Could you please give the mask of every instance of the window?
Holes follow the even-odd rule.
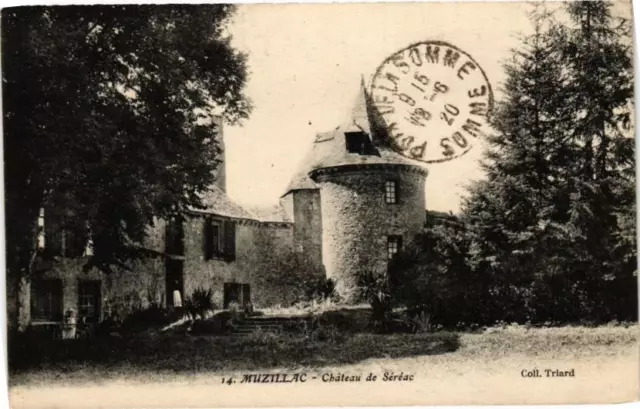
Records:
[[[214,254],[222,254],[224,249],[222,245],[223,239],[221,234],[222,230],[221,226],[219,222],[215,222],[211,221],[211,234],[212,246]]]
[[[210,218],[205,218],[203,233],[204,255],[206,260],[217,259],[223,259],[229,261],[235,260],[235,222],[231,220],[222,220]]]
[[[38,249],[44,249],[46,244],[45,237],[45,217],[44,208],[40,208],[38,220]]]
[[[401,251],[402,245],[402,236],[397,235],[387,236],[387,254],[388,260],[391,260],[394,256],[396,254],[400,251]]]
[[[362,155],[369,154],[374,154],[375,150],[368,135],[364,132],[347,132],[345,134],[346,148],[349,153],[357,153]]]
[[[390,181],[386,181],[385,184],[385,202],[388,204],[394,204],[398,203],[397,186],[397,181],[392,180]]]
[[[88,323],[95,323],[99,322],[100,315],[101,283],[99,280],[79,280],[78,285],[78,319],[82,319]]]
[[[93,256],[94,254],[94,246],[93,241],[91,237],[89,237],[85,248],[85,256]]]
[[[32,320],[45,321],[62,321],[62,281],[58,279],[41,279],[39,280],[33,280],[31,284],[31,316]]]
[[[166,253],[174,255],[184,255],[184,231],[183,220],[177,217],[171,219],[167,221],[166,228],[166,243],[165,241]]]
[[[46,253],[51,256],[60,256],[72,258],[77,257],[81,257],[85,255],[88,238],[88,231],[86,223],[71,216],[61,214],[61,212],[51,208],[46,209],[46,221],[45,218],[45,210],[41,209],[38,221],[38,225],[41,233],[38,238],[38,247],[45,249]]]
[[[61,217],[57,216],[54,209],[48,208],[43,212],[43,216],[42,220],[44,232],[43,245],[45,246],[46,254],[53,256],[60,256],[64,255],[65,243],[65,233],[62,227],[62,221]],[[43,219],[46,214],[46,220]]]
[[[88,237],[86,225],[80,222],[71,223],[68,228],[62,232],[64,255],[71,258],[76,257],[81,257],[85,254]]]
[[[237,303],[240,307],[244,307],[251,303],[251,290],[249,284],[243,284],[232,282],[226,282],[223,286],[223,308],[228,310],[230,303]]]

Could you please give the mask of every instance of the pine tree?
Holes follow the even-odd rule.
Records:
[[[504,97],[497,105],[493,123],[496,133],[488,139],[490,147],[484,165],[488,179],[474,185],[464,206],[464,217],[475,238],[471,246],[472,262],[479,274],[488,275],[495,286],[494,293],[515,308],[530,309],[530,316],[563,320],[629,318],[634,314],[638,296],[627,288],[635,288],[635,251],[634,198],[635,177],[634,173],[633,140],[629,138],[631,98],[633,85],[629,53],[631,43],[624,30],[624,24],[616,26],[610,13],[610,4],[603,2],[574,2],[564,7],[570,22],[562,25],[538,5],[532,14],[533,34],[524,38],[520,47],[505,67],[507,78],[503,88]],[[570,301],[556,304],[551,308],[544,304],[560,297]],[[531,294],[529,283],[537,283],[534,287],[539,293]]]
[[[573,153],[567,137],[567,118],[569,113],[558,90],[565,86],[567,78],[560,62],[562,56],[556,46],[549,14],[538,4],[530,15],[534,30],[532,34],[524,37],[520,48],[513,51],[513,58],[504,64],[507,77],[502,90],[504,96],[497,106],[491,121],[496,133],[488,137],[489,147],[484,165],[488,181],[475,185],[465,205],[465,216],[478,235],[476,248],[477,262],[496,268],[495,274],[508,276],[510,280],[529,279],[544,266],[545,241],[553,239],[553,226],[561,222],[564,215],[554,206],[558,187],[566,178],[565,169]]]
[[[616,305],[624,301],[630,306],[636,305],[638,297],[620,297],[616,292],[629,286],[635,287],[635,265],[627,261],[635,258],[635,248],[621,243],[621,237],[636,227],[628,222],[629,210],[635,208],[635,168],[633,140],[630,130],[633,92],[632,45],[628,22],[624,19],[615,20],[611,12],[611,3],[602,1],[570,3],[565,7],[572,23],[561,31],[557,39],[563,55],[563,64],[569,76],[569,83],[563,93],[572,112],[572,136],[574,144],[581,148],[582,152],[572,185],[567,187],[570,198],[570,218],[568,226],[573,235],[579,263],[574,269],[582,270],[594,299],[593,311],[604,312],[617,309]]]

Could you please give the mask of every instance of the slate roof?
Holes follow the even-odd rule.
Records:
[[[311,147],[304,157],[285,190],[283,196],[294,190],[311,189],[316,189],[318,185],[308,176],[311,171],[323,168],[351,165],[380,164],[400,164],[416,166],[416,163],[398,154],[390,148],[384,122],[375,110],[365,87],[364,81],[362,81],[357,97],[347,118],[341,125],[330,131],[317,134]],[[345,137],[345,133],[361,131],[365,133],[370,139],[375,150],[370,154],[351,153],[347,151]]]
[[[214,214],[227,217],[236,218],[258,220],[257,216],[241,207],[241,206],[231,200],[223,190],[216,186],[211,186],[208,191],[201,195],[202,201],[205,206],[205,209],[190,209],[195,212],[202,213]]]
[[[287,215],[285,210],[282,206],[278,204],[271,207],[253,207],[248,210],[257,217],[258,220],[262,222],[293,222]]]

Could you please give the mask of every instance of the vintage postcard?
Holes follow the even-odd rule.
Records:
[[[576,2],[456,2],[304,4],[134,4],[7,7],[1,10],[6,306],[10,404],[12,408],[133,408],[369,406],[621,403],[638,399],[639,371],[633,18],[630,0]]]

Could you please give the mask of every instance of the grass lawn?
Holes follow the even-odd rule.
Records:
[[[492,329],[477,333],[378,334],[362,333],[333,333],[321,338],[290,334],[259,333],[248,336],[191,336],[173,333],[146,332],[132,337],[119,338],[42,341],[13,345],[10,354],[10,385],[59,383],[102,382],[111,379],[149,380],[193,376],[205,373],[224,373],[228,372],[344,366],[382,358],[403,358],[440,355],[439,360],[460,363],[477,360],[497,360],[508,357],[542,358],[546,359],[618,356],[637,349],[638,326],[531,328],[517,326]]]
[[[131,338],[116,338],[108,340],[57,342],[42,344],[39,349],[23,344],[33,353],[19,365],[14,361],[10,370],[10,397],[13,407],[176,407],[334,406],[391,405],[568,403],[600,403],[629,401],[638,397],[638,337],[640,326],[624,326],[537,328],[511,327],[491,329],[477,333],[394,334],[341,333],[323,340],[268,334],[243,337],[207,336],[149,333]],[[239,384],[231,386],[222,383],[222,378],[232,376],[242,380],[243,373],[290,372],[317,374],[319,380],[302,384]],[[403,383],[386,382],[322,383],[321,374],[384,374],[412,374],[414,381]],[[521,371],[533,369],[575,370],[575,378],[524,378]]]
[[[280,335],[265,333],[246,336],[190,336],[175,334],[147,333],[133,337],[86,340],[60,340],[23,346],[22,350],[26,350],[21,361],[11,361],[10,384],[14,385],[29,382],[66,382],[91,381],[127,377],[139,378],[184,375],[188,376],[204,372],[213,372],[241,370],[249,371],[276,368],[295,368],[333,365],[354,364],[370,358],[392,358],[449,353],[459,348],[458,335],[448,333],[426,334],[347,334],[328,339],[320,340],[302,336]]]

